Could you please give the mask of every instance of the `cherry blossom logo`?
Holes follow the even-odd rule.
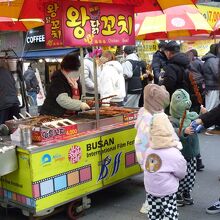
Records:
[[[71,147],[68,154],[68,158],[71,163],[74,164],[80,161],[82,155],[82,151],[80,147],[75,145]]]
[[[184,19],[176,17],[177,18],[174,18],[171,20],[171,24],[175,27],[179,27],[177,28],[183,27],[186,23]]]

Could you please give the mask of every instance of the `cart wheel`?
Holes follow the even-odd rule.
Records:
[[[83,211],[79,212],[78,213],[76,209],[77,207],[82,205],[82,200],[80,199],[81,200],[76,200],[68,204],[67,211],[68,216],[70,220],[75,220],[83,214]]]

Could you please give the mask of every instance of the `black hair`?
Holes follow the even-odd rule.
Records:
[[[173,53],[173,54],[178,53],[180,52],[180,48],[179,44],[175,41],[170,41],[170,42],[166,44],[165,49],[165,51],[169,51]]]
[[[193,55],[194,57],[198,57],[198,53],[196,49],[191,49],[190,51]]]
[[[79,58],[79,57],[78,53],[69,53],[71,54],[67,54],[63,59],[61,63],[61,69],[67,70],[71,71],[69,70],[77,70],[75,71],[79,70],[79,69],[81,65]]]
[[[216,50],[217,44],[212,44],[211,43],[209,52],[215,55],[216,55]]]
[[[166,48],[164,47],[168,44],[164,41],[160,41],[159,45],[158,43],[158,48],[161,49],[162,48]]]

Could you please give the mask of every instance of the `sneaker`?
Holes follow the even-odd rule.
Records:
[[[145,204],[144,202],[140,210],[140,213],[145,214],[147,214],[149,210],[149,206],[146,200]]]
[[[182,195],[177,194],[176,200],[177,206],[177,207],[181,207],[185,205],[184,200]]]
[[[205,167],[203,163],[202,164],[202,159],[201,158],[197,158],[197,171],[202,171]]]
[[[190,192],[183,192],[183,194],[184,204],[189,205],[193,205],[194,203],[194,201],[190,194]]]
[[[220,213],[220,201],[217,201],[217,202],[213,204],[213,205],[206,209],[206,212],[209,214],[215,214]]]

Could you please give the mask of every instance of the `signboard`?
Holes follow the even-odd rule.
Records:
[[[205,18],[207,20],[211,27],[215,27],[214,26],[216,23],[220,18],[220,8],[216,7],[207,6],[201,5],[197,5],[197,7],[199,11]]]
[[[47,3],[45,16],[46,44],[47,47],[65,46],[93,46],[128,45],[135,44],[134,19],[134,11],[133,6],[125,5],[117,5],[117,8],[111,4],[105,4],[95,3],[62,1],[62,2]]]
[[[62,6],[60,2],[52,2],[54,3],[49,3],[45,4],[45,29],[46,43],[46,47],[50,48],[57,47],[61,47],[63,46],[62,29]]]
[[[25,45],[25,51],[34,50],[45,49],[45,40],[44,27],[38,27],[33,29],[28,32],[27,31],[27,36],[24,35],[24,40],[26,40]]]

